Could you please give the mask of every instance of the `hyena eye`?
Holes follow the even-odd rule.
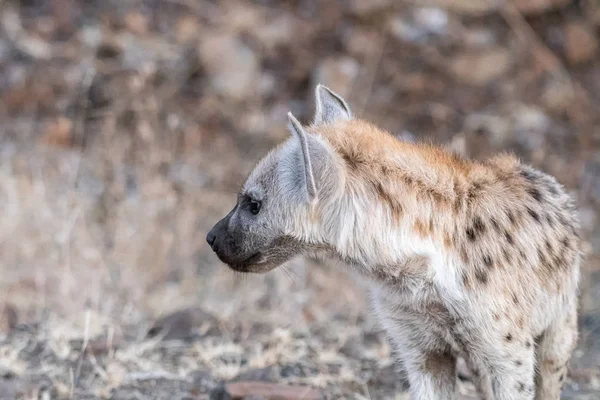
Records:
[[[250,212],[254,215],[257,215],[259,212],[261,208],[261,202],[253,199],[251,201],[250,199],[249,208]]]

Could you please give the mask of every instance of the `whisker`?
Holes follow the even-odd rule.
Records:
[[[297,283],[294,278],[290,272],[287,268],[286,266],[281,266],[280,268],[288,277],[294,285],[297,285]],[[297,274],[296,277],[297,279]]]

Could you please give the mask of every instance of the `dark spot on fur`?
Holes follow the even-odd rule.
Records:
[[[562,374],[561,375],[559,379],[561,383],[565,380],[565,375],[564,373]]]
[[[512,236],[510,232],[506,231],[504,233],[506,239],[508,243],[508,244],[513,245],[514,243],[513,237]]]
[[[522,259],[525,260],[527,259],[527,256],[524,250],[523,249],[519,249],[519,254]]]
[[[518,389],[521,393],[522,392],[525,390],[525,384],[521,382],[519,383],[518,384]]]
[[[473,228],[467,228],[466,231],[467,238],[471,241],[474,241],[475,239],[475,232]]]
[[[444,351],[439,351],[430,353],[425,355],[425,359],[422,367],[423,371],[434,376],[438,376],[442,374],[450,368],[451,368],[456,364],[456,360],[452,353],[448,350]]]
[[[483,260],[484,264],[489,268],[493,266],[493,260],[488,254],[484,255]]]
[[[471,288],[471,282],[468,274],[464,272],[462,274],[462,279],[464,287],[468,289]]]
[[[549,212],[547,215],[546,213],[546,219],[549,225],[553,228],[554,226],[554,220]]]
[[[496,232],[500,233],[501,229],[500,226],[497,221],[493,216],[490,220],[490,222],[492,226]]]
[[[513,294],[511,296],[514,304],[517,305],[519,304],[519,302],[518,298],[515,293],[511,293]]]
[[[507,342],[511,342],[513,338],[512,333],[511,335],[510,333],[506,335],[505,338],[505,339]]]
[[[526,348],[530,348],[532,344],[531,341],[530,342],[529,340],[525,342],[525,346]]]
[[[512,226],[516,225],[516,219],[514,213],[511,211],[507,211],[507,216]]]
[[[530,169],[524,169],[520,171],[521,176],[531,183],[535,183],[537,181],[538,175],[535,173]]]
[[[480,269],[478,269],[477,271],[476,269],[475,276],[476,278],[480,283],[485,284],[488,282],[488,276],[486,272]]]
[[[348,152],[341,152],[341,155],[350,170],[355,170],[359,169],[362,163],[362,162],[356,155],[347,153]]]
[[[479,217],[475,217],[473,220],[473,228],[477,234],[481,234],[485,232],[486,228],[481,218]]]
[[[568,226],[569,225],[568,222],[563,214],[558,214],[558,219],[560,224],[564,226]]]
[[[549,240],[550,239],[546,239],[545,241],[545,245],[546,249],[548,252],[548,253],[552,253],[553,251],[552,246]]]
[[[542,195],[538,189],[534,187],[531,187],[527,189],[528,194],[536,200],[536,201],[541,202],[542,200]]]
[[[507,264],[510,264],[512,261],[512,257],[509,251],[505,248],[503,250],[504,261],[505,260]]]
[[[539,214],[535,211],[528,207],[527,206],[527,211],[532,218],[537,222],[539,223],[540,222],[540,218]]]
[[[561,241],[562,246],[566,249],[570,248],[570,242],[568,237],[564,237]]]
[[[478,196],[479,196],[482,190],[482,183],[480,182],[474,182],[472,186],[468,189],[468,191],[467,195],[468,201],[472,201],[473,200]]]
[[[383,204],[387,204],[390,210],[392,215],[395,220],[399,220],[403,213],[403,208],[401,204],[387,192],[380,182],[375,182],[375,190],[377,195]]]
[[[523,362],[521,360],[517,360],[514,362],[516,366],[522,366]]]

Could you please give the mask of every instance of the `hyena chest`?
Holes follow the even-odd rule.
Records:
[[[454,307],[442,298],[434,286],[424,281],[414,280],[400,284],[388,285],[373,282],[370,287],[370,291],[374,309],[384,328],[389,331],[403,330],[428,332],[427,338],[422,338],[426,341],[432,340],[439,343],[446,343],[456,350],[462,352],[460,335],[455,328],[458,319],[454,311]]]

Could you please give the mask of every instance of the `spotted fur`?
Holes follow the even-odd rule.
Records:
[[[452,399],[455,395],[456,358],[463,357],[471,368],[479,391],[483,399],[558,399],[577,334],[576,315],[580,262],[579,225],[573,200],[555,179],[508,155],[501,155],[481,163],[463,159],[433,145],[406,143],[352,115],[344,99],[322,86],[316,87],[317,113],[310,126],[304,127],[290,116],[293,136],[261,161],[244,186],[243,193],[256,193],[268,203],[265,215],[252,222],[234,209],[222,226],[220,235],[233,242],[240,255],[235,268],[251,272],[265,272],[297,254],[314,254],[338,261],[369,286],[374,312],[388,334],[407,373],[413,399]],[[223,260],[236,259],[233,251],[212,246]],[[244,265],[239,260],[256,252],[262,256]]]

